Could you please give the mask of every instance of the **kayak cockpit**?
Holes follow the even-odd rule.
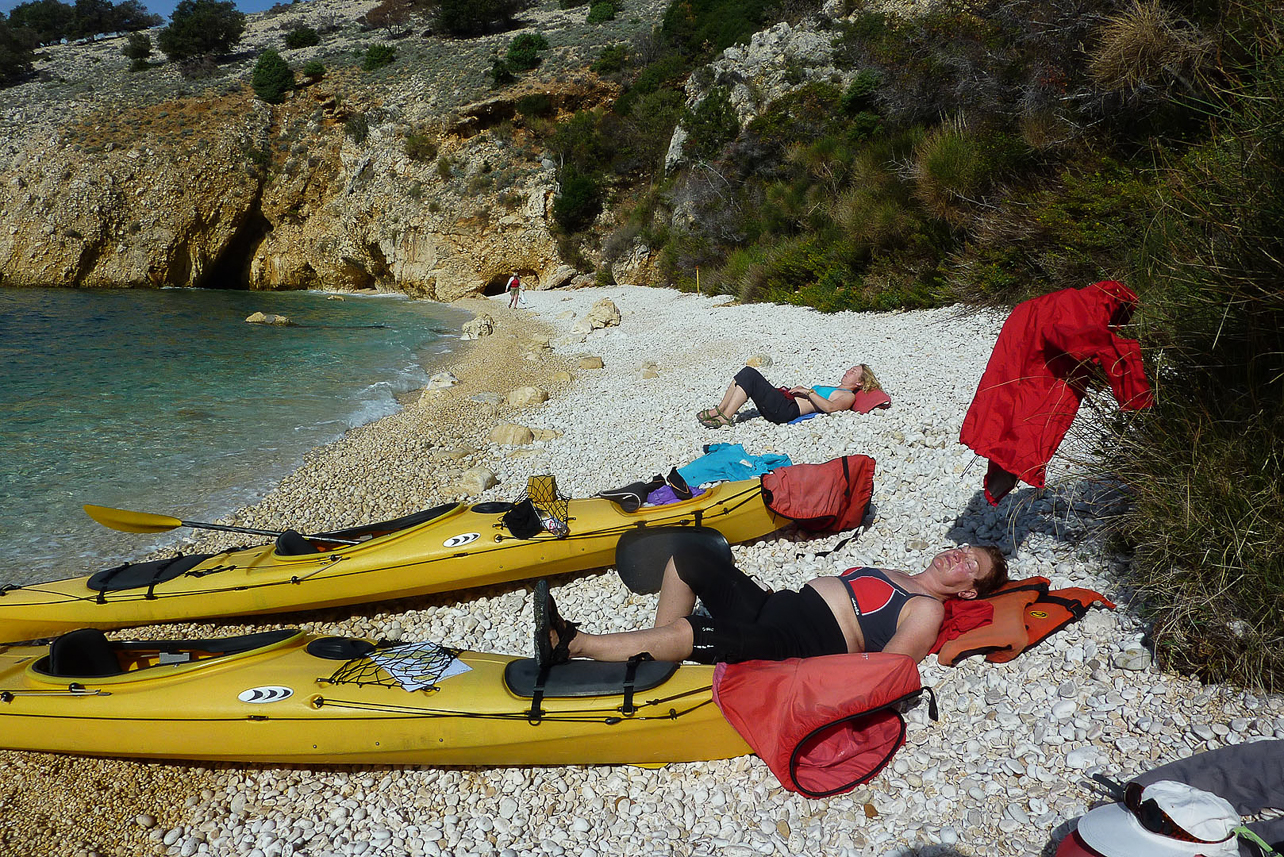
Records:
[[[448,503],[398,518],[351,528],[306,536],[289,528],[276,539],[275,552],[278,556],[304,556],[321,552],[334,551],[353,546],[345,543],[354,541],[364,544],[369,541],[420,525],[441,517],[463,507],[458,503]]]
[[[196,640],[123,642],[110,640],[98,629],[80,629],[62,635],[54,640],[47,655],[34,662],[30,669],[42,677],[66,679],[101,678],[125,675],[164,665],[192,663],[227,657],[270,647],[301,634],[297,629],[284,629],[224,638]]]

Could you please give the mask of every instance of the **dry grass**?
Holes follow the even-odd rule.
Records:
[[[1193,24],[1169,11],[1157,0],[1135,0],[1130,7],[1108,19],[1101,31],[1099,45],[1089,58],[1089,71],[1098,85],[1111,90],[1132,90],[1143,86],[1162,87],[1185,78],[1198,67],[1210,50],[1209,42]]]

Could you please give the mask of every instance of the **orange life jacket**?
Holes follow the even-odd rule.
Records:
[[[947,614],[933,651],[942,665],[953,666],[960,660],[975,655],[984,655],[989,662],[1006,662],[1082,617],[1094,603],[1113,610],[1116,605],[1097,592],[1083,588],[1049,589],[1050,581],[1042,576],[1010,582],[988,596],[968,601],[946,602]],[[983,619],[987,607],[992,615],[987,622]]]

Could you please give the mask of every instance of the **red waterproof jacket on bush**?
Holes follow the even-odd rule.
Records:
[[[1139,342],[1119,336],[1112,328],[1127,322],[1139,302],[1135,294],[1120,282],[1103,281],[1083,289],[1066,289],[1018,304],[1003,326],[962,427],[959,441],[991,461],[991,469],[986,478],[987,498],[994,505],[1011,486],[993,492],[989,491],[996,467],[1033,486],[1043,488],[1047,464],[1059,446],[1077,413],[1094,365],[1101,368],[1121,409],[1148,408],[1154,399],[1144,373]]]
[[[785,788],[814,798],[843,793],[876,776],[904,743],[906,726],[900,710],[916,701],[922,686],[915,661],[906,655],[880,652],[823,656],[781,661],[750,661],[716,666],[713,685],[713,698],[728,721],[766,763]]]
[[[858,527],[865,515],[872,495],[875,460],[866,455],[850,455],[817,465],[803,464],[780,467],[762,476],[765,504],[776,513],[798,522],[801,527],[808,530],[835,532]]]

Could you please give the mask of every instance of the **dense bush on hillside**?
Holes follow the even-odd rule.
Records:
[[[134,32],[158,25],[162,20],[160,16],[149,12],[139,0],[125,0],[117,5],[105,0],[76,0],[74,6],[57,0],[31,0],[17,5],[10,13],[9,23],[16,28],[29,28],[41,45],[55,44],[65,39],[90,38],[108,33]]]
[[[423,7],[429,12],[437,30],[445,34],[462,37],[473,36],[495,31],[510,29],[517,14],[530,6],[533,0],[425,0]]]
[[[1219,66],[1205,74],[1206,86],[1186,89],[1179,99],[1205,120],[1193,145],[1165,147],[1160,175],[1167,193],[1157,212],[1146,277],[1137,277],[1144,310],[1140,331],[1160,393],[1155,408],[1121,424],[1104,445],[1108,463],[1127,485],[1134,504],[1119,522],[1124,544],[1134,551],[1133,576],[1154,622],[1153,637],[1161,664],[1211,680],[1226,680],[1280,691],[1284,679],[1284,517],[1277,513],[1284,501],[1284,289],[1284,72],[1284,42],[1278,24],[1263,7],[1233,4],[1220,21]]]
[[[252,72],[251,83],[257,97],[268,103],[277,104],[283,101],[287,93],[295,87],[294,73],[278,52],[272,49],[267,49],[258,58]]]
[[[224,53],[239,41],[245,27],[245,14],[237,10],[232,0],[181,0],[171,17],[171,24],[159,32],[158,39],[159,47],[171,60],[177,62]]]
[[[36,45],[36,39],[30,30],[12,28],[7,21],[0,19],[0,87],[10,86],[18,82],[31,71],[34,59],[33,50]]]

